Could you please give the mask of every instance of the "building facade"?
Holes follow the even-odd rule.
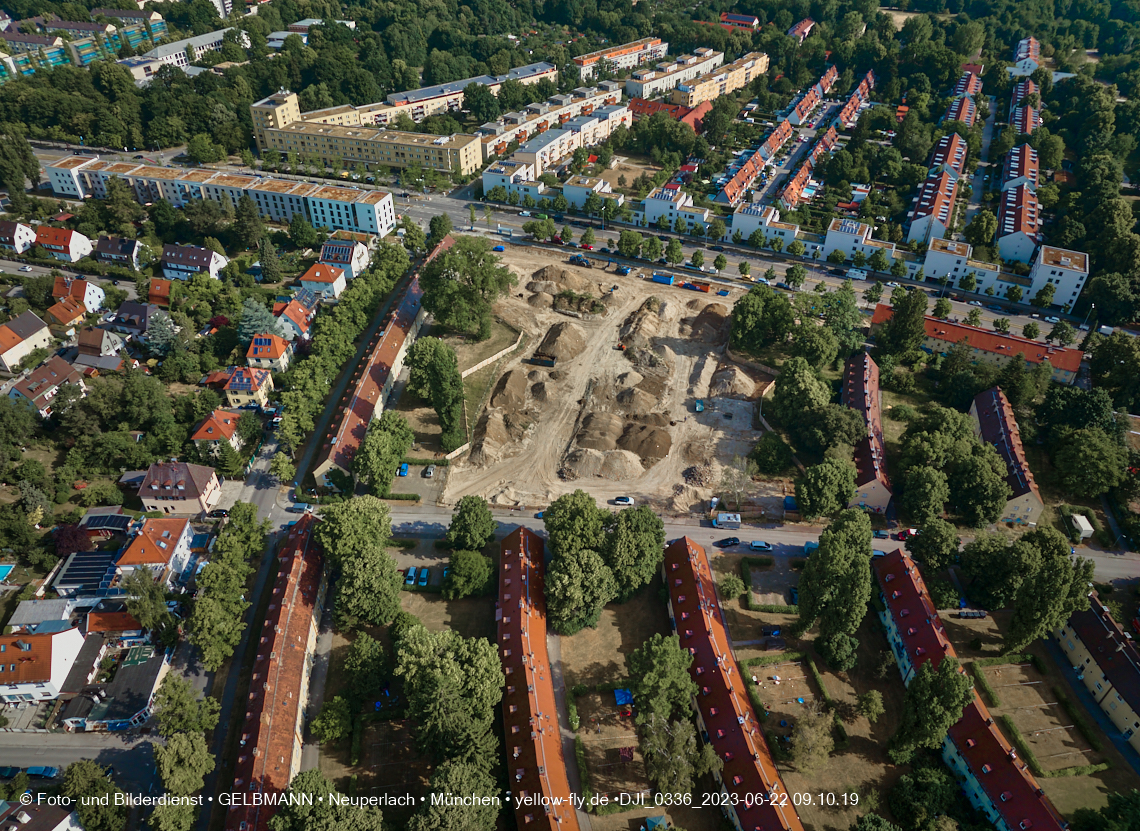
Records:
[[[9,703],[34,702],[52,700],[58,697],[83,645],[84,637],[79,628],[75,627],[61,631],[29,634],[0,635],[0,700]]]
[[[213,468],[179,462],[151,464],[138,491],[145,511],[173,515],[195,515],[212,510],[221,498],[221,486]]]
[[[999,387],[994,387],[975,396],[969,413],[974,425],[974,433],[986,444],[994,447],[1007,469],[1006,481],[1012,492],[998,521],[1035,527],[1044,509],[1044,504],[1026,458],[1013,407]]]
[[[847,507],[869,510],[876,513],[885,513],[893,495],[887,468],[881,416],[881,392],[879,384],[879,367],[868,353],[861,352],[848,359],[845,368],[840,403],[861,415],[868,434],[855,445],[856,493]]]
[[[711,101],[747,86],[751,81],[767,72],[770,60],[764,52],[751,52],[732,63],[699,77],[688,83],[678,85],[671,93],[671,102],[693,108],[706,101]]]
[[[612,72],[631,69],[654,60],[658,60],[666,56],[669,44],[656,37],[648,37],[632,42],[595,51],[572,59],[578,71],[580,81],[592,80],[600,66]]]
[[[625,83],[626,96],[650,99],[675,89],[679,84],[687,83],[720,67],[724,62],[724,53],[705,47],[699,47],[690,54],[681,55],[670,61],[661,61],[651,68],[647,67],[635,71]]]

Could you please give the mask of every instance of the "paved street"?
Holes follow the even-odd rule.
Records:
[[[158,737],[139,736],[135,730],[128,734],[0,733],[0,757],[5,765],[22,767],[37,766],[52,766],[63,767],[76,761],[91,759],[102,765],[115,767],[115,781],[125,792],[146,794],[158,784],[151,742]]]

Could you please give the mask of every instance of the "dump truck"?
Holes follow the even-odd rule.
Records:
[[[553,356],[548,355],[536,352],[530,360],[531,365],[553,368],[555,365],[557,359]]]
[[[687,289],[707,293],[711,292],[711,284],[704,281],[692,281],[684,283],[682,287]]]
[[[654,272],[651,278],[652,282],[670,286],[674,284],[675,279],[674,275]]]
[[[619,265],[616,269],[616,273],[621,276],[626,276],[632,273],[633,269],[628,266],[623,265]]]
[[[695,402],[695,412],[699,413],[704,412],[705,408],[704,400],[698,398]]]

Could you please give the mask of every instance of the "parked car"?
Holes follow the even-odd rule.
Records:
[[[430,574],[429,568],[425,568],[421,568],[418,579],[418,583],[419,587],[427,587]]]
[[[594,246],[593,245],[585,244],[584,243],[580,245],[581,248],[587,250],[594,250]]]
[[[417,568],[415,567],[409,567],[406,573],[404,584],[408,586],[411,586],[415,584]]]
[[[398,476],[403,477],[407,477],[409,467],[407,463],[402,463],[398,471]]]
[[[1045,319],[1046,322],[1052,324],[1056,324],[1060,322],[1059,318],[1055,316],[1047,316]]]
[[[895,536],[895,539],[899,541],[905,541],[912,537],[917,535],[918,531],[914,528],[901,529]]]
[[[434,475],[436,469],[436,465],[428,465],[425,469],[423,473],[424,478],[432,478]]]
[[[755,540],[749,542],[749,549],[756,551],[772,551],[774,547],[770,543],[763,541]]]
[[[29,777],[36,778],[54,779],[59,777],[61,772],[59,767],[41,766],[28,767],[26,771]]]
[[[614,499],[614,504],[618,505],[631,506],[634,504],[634,500],[628,496],[619,496]]]
[[[972,301],[968,301],[968,305],[978,307],[982,307],[983,304],[979,301],[975,300],[970,300]]]
[[[734,547],[740,544],[740,539],[737,537],[729,537],[713,542],[714,546],[722,548]]]
[[[790,596],[793,604],[798,604],[798,586],[792,586],[790,589]]]
[[[785,282],[777,282],[777,288],[786,290],[791,291],[793,290],[791,285]]]
[[[311,505],[307,503],[297,502],[287,508],[288,512],[302,514],[310,512],[313,510]]]
[[[882,530],[875,530],[873,533],[873,537],[876,539],[890,539],[890,535],[888,531]]]
[[[1006,310],[1002,307],[996,304],[992,304],[985,307],[989,310],[998,313],[1005,313]]]
[[[494,246],[492,250],[495,252],[504,252],[506,248],[502,245],[496,245],[498,246]]]
[[[229,511],[225,509],[219,509],[214,509],[208,512],[207,515],[208,518],[227,518],[229,515]]]
[[[33,270],[32,266],[28,265],[24,265],[18,270],[21,272],[32,272]]]
[[[525,210],[519,212],[519,216],[525,217],[529,217],[531,216],[531,212],[529,211],[525,211]]]
[[[20,768],[16,767],[0,767],[0,779],[12,779],[20,773]]]

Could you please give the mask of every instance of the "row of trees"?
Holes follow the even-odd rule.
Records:
[[[324,551],[328,566],[339,571],[333,611],[339,627],[348,628],[364,625],[390,624],[400,610],[399,595],[402,579],[393,559],[386,550],[392,538],[390,514],[387,504],[375,496],[368,495],[325,506],[321,513],[321,520],[314,532],[314,538]]]
[[[441,429],[441,447],[446,454],[466,443],[463,421],[464,389],[456,355],[453,348],[437,338],[425,337],[417,340],[408,351],[406,362],[408,369],[408,388],[421,398],[430,402],[438,417]]]
[[[446,541],[452,550],[450,557],[451,570],[444,582],[443,592],[445,599],[455,599],[473,595],[487,594],[494,591],[496,570],[494,561],[482,553],[485,547],[493,540],[497,524],[485,499],[474,495],[468,495],[460,499],[447,532]]]
[[[626,509],[615,514],[600,508],[592,496],[580,489],[555,499],[543,514],[553,556],[545,581],[547,609],[552,628],[561,634],[571,634],[596,623],[604,606],[615,599],[623,603],[652,579],[663,559],[664,525],[648,506]]]
[[[199,699],[187,681],[172,673],[166,676],[157,694],[155,708],[159,732],[164,741],[152,745],[163,786],[168,793],[179,796],[188,796],[203,788],[205,776],[215,768],[215,761],[207,745],[206,736],[219,724],[220,702],[210,697]],[[199,814],[194,805],[161,805],[154,810],[150,822],[155,831],[190,831]]]
[[[368,425],[363,442],[352,460],[352,467],[359,481],[369,486],[374,496],[385,496],[389,494],[393,478],[414,442],[414,434],[406,419],[396,411],[384,409],[379,419],[372,420]],[[351,493],[352,489],[345,484],[340,490]]]

